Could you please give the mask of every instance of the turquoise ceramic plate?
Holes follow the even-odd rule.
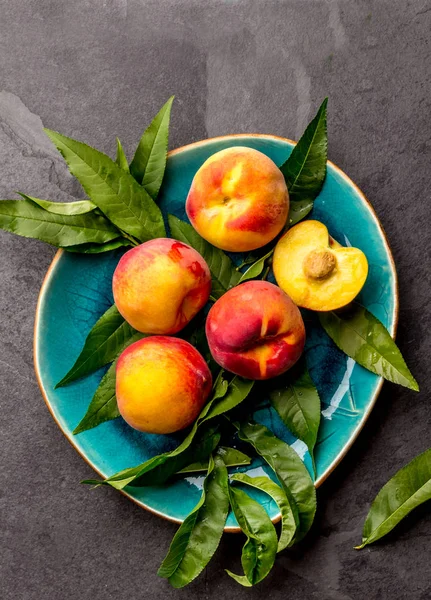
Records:
[[[55,420],[68,439],[88,463],[102,476],[109,476],[121,469],[136,465],[177,445],[180,437],[144,434],[134,431],[119,418],[91,430],[73,437],[72,432],[84,414],[104,370],[61,389],[53,389],[74,362],[92,325],[112,303],[111,278],[120,256],[118,252],[89,256],[60,252],[56,255],[41,289],[35,323],[35,366],[43,396]],[[368,372],[338,351],[316,323],[308,323],[307,362],[322,399],[322,424],[316,450],[317,486],[325,479],[340,461],[354,441],[371,411],[382,385],[382,379]],[[385,235],[372,208],[364,196],[348,177],[333,164],[328,163],[328,173],[323,189],[316,201],[313,216],[326,224],[332,236],[344,245],[351,245],[361,248],[367,256],[370,266],[369,277],[359,300],[380,319],[394,336],[396,330],[398,306],[396,271]],[[293,142],[285,139],[261,135],[238,135],[206,140],[170,152],[161,198],[162,209],[185,220],[184,203],[194,174],[204,161],[215,152],[233,145],[245,145],[260,150],[281,165],[292,150]],[[126,490],[128,496],[144,508],[173,521],[181,522],[198,501],[204,476],[181,477],[163,486]],[[277,436],[292,444],[310,469],[310,459],[304,445],[291,436],[267,403],[263,402],[255,413],[255,419],[268,425]],[[264,496],[257,495],[275,521],[279,517],[277,507]],[[262,473],[267,468],[257,459],[245,471],[254,474]],[[234,518],[229,515],[227,530],[236,530]]]

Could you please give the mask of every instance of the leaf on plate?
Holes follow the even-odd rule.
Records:
[[[238,435],[242,440],[251,444],[273,470],[286,494],[294,516],[297,527],[294,543],[300,541],[309,530],[313,522],[316,510],[316,495],[314,485],[306,467],[295,451],[287,444],[273,435],[265,426],[254,423],[240,423]]]
[[[277,535],[273,524],[262,505],[240,489],[229,485],[229,497],[231,506],[237,521],[243,533],[248,537],[242,551],[241,561],[244,572],[244,576],[239,576],[226,569],[226,572],[236,581],[247,588],[262,581],[271,570],[274,563],[277,551]]]
[[[170,114],[174,96],[171,96],[160,110],[142,136],[130,166],[130,172],[137,181],[142,184],[150,196],[155,200],[158,195],[162,182],[165,170],[168,144]]]
[[[274,250],[275,249],[271,249],[270,251],[263,256],[257,260],[242,274],[238,283],[241,283],[247,280],[253,279],[259,277],[263,270],[265,265],[265,261],[273,254]]]
[[[236,473],[231,476],[231,481],[236,481],[267,493],[276,503],[280,511],[282,527],[280,536],[278,541],[277,552],[281,551],[290,545],[296,532],[296,525],[292,510],[290,506],[289,501],[283,489],[268,477],[264,476],[251,477],[244,473]]]
[[[95,204],[88,200],[81,200],[69,202],[55,202],[32,197],[20,192],[17,193],[25,199],[31,201],[45,210],[52,213],[60,215],[77,215],[86,214],[93,211],[97,208]]]
[[[304,360],[302,360],[298,368],[274,379],[269,394],[271,403],[288,429],[299,439],[307,445],[313,464],[315,472],[314,455],[313,451],[316,442],[320,423],[321,405],[318,392],[310,376]]]
[[[83,188],[92,201],[118,228],[142,242],[166,235],[162,214],[160,210],[143,187],[139,185],[131,175],[120,167],[106,155],[85,144],[62,135],[54,131],[46,129],[44,130],[65,159],[70,171],[80,182]]]
[[[74,435],[93,428],[104,422],[115,419],[120,416],[117,405],[116,392],[116,359],[102,378],[98,387],[83,418],[73,432]],[[144,337],[144,334],[136,333],[125,342],[122,349]],[[115,358],[117,359],[122,350],[120,350]]]
[[[196,444],[195,438],[204,436],[204,433],[198,434],[201,430],[205,431],[205,424],[212,419],[238,406],[249,394],[254,382],[250,382],[239,377],[234,377],[232,381],[228,384],[221,374],[214,384],[213,394],[211,399],[202,410],[187,436],[177,448],[169,453],[162,461],[162,470],[158,463],[151,463],[152,459],[141,465],[137,473],[133,471],[133,479],[129,479],[129,472],[126,473],[127,483],[124,483],[124,474],[121,475],[121,482],[114,476],[114,488],[125,485],[144,486],[163,482],[172,475],[193,462],[200,462],[208,456],[210,452],[205,448],[204,452],[199,453],[195,448]],[[105,481],[112,486],[112,477]],[[197,442],[198,446],[202,442]]]
[[[167,480],[171,476],[191,464],[206,459],[215,446],[211,446],[210,436],[214,438],[218,435],[218,439],[214,442],[217,446],[220,436],[217,432],[217,425],[209,429],[210,434],[206,434],[207,422],[219,415],[235,407],[246,398],[253,385],[237,376],[228,384],[221,374],[213,386],[213,394],[211,399],[203,409],[186,437],[180,445],[172,451],[152,458],[138,466],[125,469],[102,481],[97,481],[98,484],[105,484],[122,490],[126,485],[141,486],[160,484]]]
[[[312,200],[291,200],[289,210],[288,223],[289,227],[292,227],[303,219],[310,213],[313,208],[314,204]]]
[[[121,233],[104,216],[91,212],[83,214],[69,215],[50,212],[39,206],[29,197],[22,200],[0,200],[0,228],[11,233],[25,237],[37,239],[58,247],[62,247],[85,243],[98,243],[102,244],[118,237]]]
[[[218,449],[218,453],[222,458],[227,468],[228,467],[248,466],[251,462],[251,458],[244,453],[234,448],[220,446]],[[208,471],[208,460],[199,463],[195,462],[182,469],[176,474],[181,474]]]
[[[90,331],[86,339],[83,349],[71,369],[56,386],[58,388],[87,375],[106,365],[114,360],[130,343],[131,338],[137,333],[124,319],[114,304],[103,314]],[[142,333],[140,337],[146,337]]]
[[[127,172],[129,172],[129,166],[128,161],[120,140],[117,136],[116,141],[117,145],[116,158],[115,162],[119,167]]]
[[[181,525],[174,537],[168,553],[158,571],[159,576],[168,579],[173,588],[181,588],[193,581],[204,569],[216,551],[222,536],[229,508],[228,483],[227,469],[222,458],[216,454],[214,458],[210,457],[209,462],[208,473],[205,479],[201,498],[198,504]]]
[[[173,238],[188,244],[198,251],[203,257],[207,263],[211,272],[212,280],[212,289],[211,294],[216,300],[220,297],[229,289],[239,283],[241,276],[228,256],[221,250],[213,246],[205,240],[195,231],[191,225],[179,219],[173,215],[169,215],[168,220],[171,233]]]
[[[247,398],[253,388],[255,381],[244,379],[238,376],[234,376],[227,388],[226,393],[206,405],[198,419],[198,424],[225,413],[235,408]]]
[[[285,163],[280,168],[286,180],[291,201],[313,201],[319,193],[323,185],[326,174],[327,152],[327,97],[322,103],[315,117],[308,126]]]
[[[361,305],[354,303],[350,311],[342,312],[326,312],[319,315],[320,321],[327,334],[342,351],[363,367],[387,380],[401,385],[415,391],[419,391],[419,386],[407,366],[400,351],[386,328],[374,315]]]
[[[117,404],[115,380],[116,361],[110,367],[102,379],[83,418],[74,430],[72,434],[76,435],[99,425],[104,422],[115,419],[120,416]]]
[[[380,539],[388,533],[405,517],[414,509],[423,503],[431,500],[431,448],[416,457],[409,463],[401,469],[385,484],[376,497],[372,504],[364,525],[361,545],[357,549],[361,548]]]
[[[62,248],[69,252],[75,253],[88,254],[95,254],[102,253],[113,250],[123,247],[129,247],[133,245],[131,241],[122,237],[118,238],[103,244],[90,243],[75,245]]]
[[[149,485],[160,485],[176,473],[194,461],[200,462],[205,460],[217,446],[220,440],[219,425],[202,427],[189,440],[189,436],[173,451],[158,455],[135,467],[125,469],[104,480],[85,480],[80,483],[95,485],[108,485],[120,490],[129,485],[136,487],[141,487]]]

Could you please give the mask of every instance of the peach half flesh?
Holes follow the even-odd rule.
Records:
[[[116,395],[120,414],[130,426],[138,430],[150,433],[167,434],[180,430],[192,424],[199,414],[207,399],[212,387],[212,379],[210,371],[205,360],[193,346],[184,340],[167,336],[151,336],[132,344],[121,354],[116,367]]]
[[[202,256],[187,244],[169,238],[157,238],[133,248],[124,254],[118,264],[113,277],[113,293],[116,306],[127,322],[140,332],[151,334],[173,334],[185,327],[209,299],[211,287],[211,276],[208,266]]]
[[[351,247],[344,247],[329,236],[328,229],[323,223],[313,220],[308,220],[300,223],[293,227],[279,240],[274,251],[273,266],[274,275],[278,284],[292,299],[298,306],[316,311],[330,311],[346,306],[357,296],[365,283],[368,272],[368,263],[365,255],[360,249]]]
[[[232,288],[213,305],[207,317],[206,334],[211,353],[216,362],[229,371],[249,379],[258,380],[268,379],[280,375],[294,365],[302,353],[305,341],[305,328],[299,309],[279,287],[265,281],[249,281]]]
[[[193,226],[202,237],[215,246],[227,251],[238,252],[249,251],[265,245],[275,238],[283,228],[287,219],[289,208],[289,197],[285,181],[281,172],[272,160],[264,154],[251,148],[238,146],[225,149],[214,154],[199,168],[193,180],[186,202],[186,212]]]

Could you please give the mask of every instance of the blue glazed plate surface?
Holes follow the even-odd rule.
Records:
[[[105,423],[92,430],[73,436],[72,432],[84,414],[105,370],[56,391],[55,385],[69,369],[80,352],[87,334],[96,321],[112,303],[111,276],[122,253],[114,252],[98,255],[78,255],[59,251],[48,272],[40,293],[35,326],[35,367],[42,393],[55,420],[66,436],[87,462],[100,474],[105,477],[127,467],[134,466],[157,454],[174,448],[182,437],[144,434],[133,430],[120,419]],[[359,366],[337,349],[314,321],[307,329],[307,362],[322,399],[322,423],[316,448],[317,486],[327,477],[349,449],[369,415],[382,385],[382,379]],[[322,191],[316,201],[312,216],[327,225],[332,236],[342,244],[358,247],[364,251],[369,261],[370,274],[358,300],[380,319],[394,336],[397,324],[398,304],[396,271],[384,233],[372,208],[358,188],[333,163],[328,163],[327,177]],[[294,146],[291,141],[271,136],[255,135],[239,135],[205,140],[171,152],[161,196],[161,210],[185,219],[184,203],[194,174],[204,161],[215,152],[233,145],[249,146],[265,153],[279,165],[285,161]],[[187,476],[158,487],[126,489],[127,495],[145,508],[171,520],[181,522],[198,502],[204,476]],[[303,444],[291,436],[265,400],[255,412],[255,419],[269,426],[277,436],[293,445],[311,472],[310,458]],[[264,495],[256,492],[255,496],[263,503],[274,521],[279,517],[277,506]],[[256,458],[250,467],[242,469],[252,475],[270,471]],[[236,530],[236,522],[230,514],[226,530]]]

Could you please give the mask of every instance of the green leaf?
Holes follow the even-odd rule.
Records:
[[[292,510],[290,506],[288,498],[282,488],[266,476],[251,477],[244,473],[238,473],[231,476],[231,481],[236,481],[250,486],[254,488],[265,492],[276,502],[280,511],[282,520],[282,528],[277,548],[278,553],[290,545],[296,532],[296,525]]]
[[[240,584],[247,587],[257,584],[265,578],[271,570],[274,563],[277,550],[277,536],[274,526],[265,510],[260,503],[251,498],[247,493],[242,490],[229,485],[229,497],[232,509],[240,527],[247,539],[242,551],[241,563],[245,574],[244,576],[238,576],[227,570],[228,574]]]
[[[274,250],[273,247],[270,251],[260,258],[255,262],[242,274],[238,283],[241,283],[247,280],[257,278],[261,274],[263,270],[265,265],[265,261],[273,254]]]
[[[125,349],[136,332],[124,319],[114,304],[103,314],[90,331],[87,337],[83,348],[81,352],[73,366],[57,385],[56,387],[60,387],[72,382],[91,373],[113,361],[121,351]],[[142,333],[141,337],[145,337]]]
[[[313,467],[315,472],[314,455],[313,451],[316,442],[320,423],[321,409],[320,399],[316,388],[310,376],[304,361],[300,362],[299,368],[289,372],[274,380],[269,395],[270,401],[284,423],[293,434],[307,445],[313,463]]]
[[[40,207],[30,198],[22,200],[0,200],[0,228],[11,233],[25,237],[37,239],[58,247],[63,247],[86,243],[98,243],[102,244],[118,237],[120,233],[103,215],[99,215],[94,212],[76,215],[62,215],[48,211]]]
[[[246,398],[252,386],[237,376],[228,384],[221,374],[214,384],[212,398],[203,409],[186,437],[180,445],[172,451],[152,458],[138,466],[123,470],[104,480],[99,482],[122,490],[127,485],[142,486],[162,483],[171,476],[194,462],[200,462],[206,458],[213,449],[210,439],[205,446],[206,430],[205,423],[226,411],[236,406]],[[215,437],[217,426],[212,431],[211,435]]]
[[[287,444],[273,435],[265,426],[259,424],[245,423],[240,425],[239,434],[240,439],[251,444],[273,470],[286,494],[294,516],[297,527],[297,532],[294,539],[295,543],[301,540],[309,530],[313,522],[316,509],[316,495],[313,482],[304,464],[295,451]]]
[[[198,419],[198,424],[208,420],[225,413],[236,407],[245,400],[253,388],[255,381],[243,379],[242,377],[234,376],[228,386],[225,394],[214,401],[214,400],[205,407]]]
[[[415,391],[419,391],[419,386],[407,366],[400,351],[384,325],[371,313],[361,305],[354,303],[348,312],[328,312],[319,314],[321,324],[329,336],[341,350],[363,367],[387,380],[401,385]]]
[[[276,502],[281,514],[281,532],[277,547],[277,552],[280,552],[290,545],[296,532],[296,525],[292,510],[290,507],[289,501],[283,489],[268,477],[264,476],[258,477],[251,477],[245,473],[236,473],[231,476],[231,481],[237,481],[244,484],[266,493]]]
[[[201,499],[193,511],[184,521],[173,538],[169,551],[158,571],[160,577],[168,578],[171,585],[175,588],[181,588],[193,581],[202,571],[215,553],[222,536],[229,508],[228,483],[227,470],[222,458],[216,455],[214,459],[210,456],[208,473],[204,483]]]
[[[287,160],[280,168],[285,177],[291,201],[313,201],[319,193],[323,185],[326,174],[327,152],[327,97],[321,105],[315,117],[308,126]]]
[[[117,406],[115,381],[116,361],[110,367],[102,379],[98,387],[84,416],[73,432],[74,435],[78,434],[95,427],[106,421],[112,420],[120,416],[120,414]]]
[[[90,254],[96,254],[105,252],[117,249],[121,247],[129,247],[133,245],[131,241],[122,237],[120,237],[111,241],[101,244],[90,243],[64,247],[64,250],[75,253]]]
[[[218,454],[222,457],[226,467],[232,467],[245,466],[251,464],[251,458],[242,452],[234,448],[220,446],[218,449]],[[203,461],[198,463],[194,462],[181,470],[176,474],[185,474],[206,471],[208,470],[208,461]]]
[[[116,159],[115,161],[118,166],[122,169],[127,172],[129,172],[129,166],[128,161],[121,143],[120,139],[118,137],[116,138],[117,146]]]
[[[211,272],[212,280],[212,289],[211,294],[216,300],[220,297],[229,289],[239,283],[241,276],[228,256],[221,250],[213,246],[205,240],[195,231],[191,225],[183,221],[172,215],[168,215],[168,220],[171,233],[173,238],[188,244],[200,253],[207,263]]]
[[[61,215],[80,215],[90,213],[98,207],[89,200],[81,200],[70,202],[54,202],[33,197],[20,192],[17,193],[25,199],[29,200],[50,213]]]
[[[50,130],[44,129],[66,161],[70,171],[80,182],[88,196],[111,221],[123,231],[143,242],[154,238],[166,236],[162,215],[160,210],[142,186],[139,185],[131,175],[122,169],[106,155],[87,145]]]
[[[116,418],[120,416],[117,405],[116,392],[116,360],[110,367],[101,380],[99,385],[84,416],[73,432],[74,435],[78,434],[98,426],[102,423]],[[143,338],[143,334],[135,333],[124,345],[123,349],[129,345]],[[122,350],[120,350],[116,358],[118,357]]]
[[[200,462],[206,459],[217,446],[220,440],[220,436],[217,425],[200,428],[194,435],[186,438],[181,445],[172,451],[154,457],[142,464],[132,468],[125,469],[102,481],[96,481],[97,484],[109,485],[120,490],[129,485],[136,487],[143,487],[149,485],[160,485],[176,473],[194,461]]]
[[[130,165],[130,172],[137,181],[142,184],[150,196],[155,200],[158,195],[162,182],[165,170],[168,144],[169,126],[171,109],[174,96],[171,96],[158,113],[142,136],[133,159]]]
[[[292,200],[290,203],[289,213],[288,220],[289,227],[292,227],[303,219],[310,213],[313,208],[314,203],[310,200]]]
[[[431,500],[431,449],[428,449],[402,468],[385,484],[376,497],[372,504],[364,525],[361,545],[357,549],[361,548],[380,539],[388,533],[405,517],[414,509],[425,502]]]

